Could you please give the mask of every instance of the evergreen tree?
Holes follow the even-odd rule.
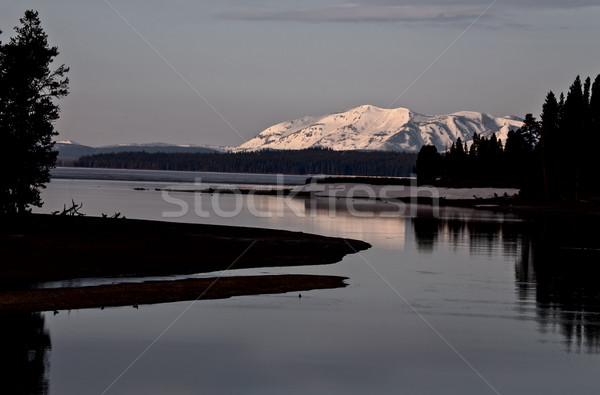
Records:
[[[493,153],[495,157],[499,157],[502,153],[503,151],[503,147],[502,140],[497,138],[495,133],[491,136],[490,140],[492,149],[493,149]]]
[[[559,125],[564,116],[565,98],[564,94],[565,93],[561,92],[558,103],[558,117]]]
[[[526,150],[533,152],[541,138],[540,122],[529,112],[525,117],[523,126],[519,129],[523,135],[524,143],[527,145]]]
[[[558,172],[557,164],[559,159],[560,150],[559,131],[559,127],[561,107],[560,103],[556,99],[555,94],[551,91],[547,94],[545,102],[542,108],[541,121],[541,140],[542,162],[545,194],[546,198],[553,197],[559,193],[558,188],[558,181],[556,175]],[[561,103],[563,100],[563,96],[561,93]]]
[[[590,120],[589,125],[589,142],[588,146],[591,147],[591,152],[588,153],[588,160],[587,165],[589,177],[590,189],[590,193],[597,197],[600,195],[600,162],[594,152],[596,150],[600,147],[600,73],[594,80],[591,89],[591,94],[589,108],[589,116]]]
[[[474,158],[476,157],[478,153],[478,149],[480,144],[481,138],[476,132],[474,132],[471,146],[469,150],[469,157]]]
[[[592,139],[592,144],[594,147],[598,147],[597,143],[600,143],[600,73],[596,78],[592,86],[591,90],[591,94],[589,110],[590,114],[590,124]]]
[[[444,160],[445,164],[444,167],[446,171],[446,176],[450,178],[464,178],[467,173],[466,171],[467,163],[467,153],[463,144],[462,140],[459,136],[456,141],[452,144],[447,154],[445,155]]]
[[[463,146],[462,141],[460,137],[458,137],[456,141],[455,152],[455,153],[460,160],[462,160],[466,157],[466,153]]]
[[[592,168],[593,166],[593,162],[592,158],[596,149],[592,144],[592,124],[590,104],[591,96],[591,81],[590,77],[587,77],[583,87],[582,120],[582,126],[583,130],[582,137],[586,144],[583,144],[578,155],[578,162],[579,189],[577,192],[581,197],[586,198],[588,197],[594,188],[592,178],[594,177]]]
[[[583,117],[581,115],[585,112],[586,104],[583,91],[583,87],[581,81],[580,76],[577,76],[573,83],[570,87],[566,99],[564,103],[564,117],[563,121],[582,122]]]
[[[590,77],[587,77],[585,81],[583,90],[584,102],[585,106],[588,107],[590,103],[590,93],[591,81]]]
[[[541,150],[541,125],[532,114],[526,114],[523,126],[515,131],[509,131],[507,139],[504,154],[505,167],[508,177],[512,177],[517,180],[523,194],[530,196],[540,196],[544,185],[542,167]]]
[[[594,81],[591,90],[590,107],[590,111],[592,123],[592,127],[595,132],[600,132],[600,73]]]
[[[0,45],[0,139],[7,148],[5,154],[0,157],[0,214],[20,214],[30,211],[30,206],[41,206],[40,191],[49,180],[49,169],[55,165],[56,153],[52,150],[54,143],[52,139],[57,134],[53,124],[59,117],[59,108],[53,100],[68,95],[68,78],[64,77],[69,69],[62,65],[53,70],[49,67],[58,53],[58,48],[48,46],[47,35],[43,30],[37,12],[29,10],[20,20],[21,25],[15,28],[16,34],[9,42]]]
[[[564,105],[562,117],[559,125],[562,138],[580,142],[586,141],[585,130],[586,108],[581,80],[578,75],[569,89]],[[581,173],[582,167],[582,152],[572,149],[566,150],[566,154],[567,161],[562,176],[566,182],[564,188],[569,197],[579,199]]]
[[[527,113],[523,126],[517,130],[508,132],[507,139],[504,151],[508,162],[516,169],[522,168],[525,164],[526,160],[530,159],[536,147],[540,131],[539,130],[539,124],[533,115]]]
[[[435,180],[436,177],[440,175],[441,167],[441,156],[434,145],[424,145],[419,152],[417,157],[416,168],[417,175],[420,182],[429,182]]]
[[[527,114],[521,129],[508,132],[505,148],[495,134],[487,138],[474,133],[468,155],[460,140],[451,146],[447,153],[443,155],[441,172],[447,180],[454,181],[466,180],[469,184],[496,183],[518,186],[523,194],[530,197],[539,197],[543,195],[548,199],[561,199],[600,198],[600,163],[595,152],[600,146],[600,75],[592,82],[589,76],[582,85],[579,75],[570,87],[567,96],[561,93],[558,101],[552,90],[547,94],[539,123],[532,114]],[[568,147],[566,141],[574,141],[575,148]],[[460,161],[466,157],[468,166],[463,166]]]

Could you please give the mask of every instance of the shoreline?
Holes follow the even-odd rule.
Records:
[[[61,310],[130,306],[137,308],[142,305],[146,305],[194,300],[224,299],[236,296],[275,294],[323,289],[343,288],[347,286],[345,277],[314,275],[289,275],[242,276],[176,280],[172,281],[155,281],[69,288],[39,289],[0,292],[0,313],[53,311],[57,313]]]
[[[157,188],[149,188],[139,187],[134,189],[142,191],[147,190],[174,192],[217,194],[230,194],[234,193],[302,198],[324,197],[318,195],[318,191],[308,190],[302,190],[303,186],[314,186],[339,185],[346,183],[358,183],[369,186],[380,187],[404,187],[416,185],[426,187],[431,185],[435,188],[465,190],[481,188],[486,189],[515,189],[514,183],[508,182],[501,182],[491,183],[480,181],[453,180],[452,182],[435,180],[426,184],[409,177],[371,176],[317,175],[284,175],[287,177],[304,178],[304,182],[297,184],[285,184],[275,188],[270,184],[258,183],[256,188],[237,187],[235,182],[228,186],[210,186],[215,182],[206,182],[207,186],[198,188],[175,188],[171,187]],[[539,214],[558,214],[562,215],[572,213],[584,215],[600,215],[600,202],[594,201],[545,201],[521,199],[515,196],[481,197],[475,197],[471,199],[440,198],[440,206],[459,207],[526,214],[530,213]],[[394,196],[389,198],[383,197],[372,198],[352,195],[352,199],[359,199],[390,202],[414,203],[428,205],[433,204],[434,199],[423,197]],[[72,170],[95,171],[95,170],[124,172],[129,171],[138,171],[193,174],[193,171],[144,170],[120,168],[115,169],[96,167],[66,167],[63,169]],[[210,174],[223,174],[244,177],[248,176],[275,177],[277,173],[217,173]],[[55,179],[78,179],[80,178],[59,177]],[[111,181],[120,179],[111,177]],[[244,180],[243,184],[247,184],[249,180]],[[149,179],[145,181],[157,181],[154,179]],[[132,181],[127,179],[121,179],[125,181]]]
[[[370,248],[370,244],[357,240],[329,237],[297,232],[255,228],[96,217],[32,214],[27,216],[6,218],[0,224],[0,253],[3,257],[3,263],[0,267],[0,288],[5,290],[26,288],[33,283],[81,278],[130,276],[138,277],[202,273],[231,269],[332,264],[340,261],[346,255]]]

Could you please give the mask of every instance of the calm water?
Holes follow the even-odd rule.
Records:
[[[284,185],[299,185],[304,184],[307,176],[266,174],[234,173],[198,172],[186,171],[166,171],[144,170],[115,169],[89,168],[63,168],[59,167],[51,170],[52,177],[55,179],[104,180],[166,182],[189,183],[199,182],[208,183],[220,183],[243,184],[250,183],[260,185],[277,185],[278,182]]]
[[[577,242],[583,229],[552,221],[529,222],[516,217],[469,210],[445,210],[436,219],[427,207],[412,208],[408,216],[376,206],[373,217],[356,217],[339,208],[333,215],[323,202],[315,208],[298,199],[284,204],[275,197],[262,196],[244,200],[240,213],[225,219],[212,214],[201,219],[192,208],[210,208],[213,197],[204,194],[198,202],[190,193],[172,193],[168,196],[185,201],[191,210],[184,216],[167,220],[276,228],[363,239],[374,247],[334,265],[233,271],[225,275],[272,273],[310,273],[348,276],[348,288],[305,292],[300,300],[296,294],[239,297],[225,300],[175,303],[162,305],[89,310],[4,317],[3,358],[12,367],[5,369],[9,382],[28,382],[30,389],[47,384],[50,394],[119,394],[142,393],[147,394],[236,393],[252,394],[477,393],[597,393],[600,365],[600,299],[591,263]],[[44,193],[44,212],[55,211],[73,199],[84,204],[82,211],[90,215],[119,212],[131,218],[161,219],[181,208],[164,200],[157,188],[169,184],[149,181],[133,182],[56,179]],[[236,213],[239,202],[232,196],[219,197],[219,211]],[[284,215],[257,217],[250,213],[251,208]],[[575,270],[564,271],[565,259],[581,263]],[[598,238],[586,229],[590,244]]]

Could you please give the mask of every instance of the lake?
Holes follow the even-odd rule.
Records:
[[[481,393],[556,394],[597,392],[600,363],[600,294],[595,266],[597,231],[590,226],[544,218],[533,220],[513,215],[473,209],[441,209],[438,215],[426,206],[407,206],[402,210],[390,210],[382,205],[364,205],[353,211],[325,200],[317,202],[271,196],[236,196],[169,192],[166,199],[162,189],[194,180],[175,178],[138,178],[132,172],[103,170],[104,177],[54,178],[43,193],[44,207],[35,211],[50,213],[74,202],[83,203],[82,212],[94,216],[118,214],[133,218],[259,227],[292,230],[365,240],[374,246],[333,265],[236,270],[211,275],[304,273],[348,276],[346,288],[289,294],[236,297],[229,299],[128,307],[3,316],[3,380],[16,388],[25,381],[27,391],[47,391],[51,394],[143,394],[238,393],[250,394]],[[271,184],[274,180],[258,181],[249,176],[230,175],[210,179],[215,183]],[[287,185],[302,184],[302,179],[288,178]]]

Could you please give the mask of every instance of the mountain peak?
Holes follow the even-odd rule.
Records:
[[[366,104],[344,111],[316,117],[309,116],[285,122],[271,126],[247,142],[234,149],[234,151],[251,151],[263,149],[302,149],[314,147],[322,147],[337,150],[370,150],[417,151],[425,144],[433,144],[442,152],[460,137],[462,141],[471,141],[474,132],[487,137],[494,133],[504,140],[509,130],[517,129],[523,124],[521,119],[511,116],[498,118],[488,114],[469,111],[463,111],[445,115],[428,116],[415,113],[406,108],[385,109]]]
[[[382,110],[384,109],[368,104],[364,104],[366,105],[362,105],[355,108],[352,110],[358,110],[358,111],[362,110],[365,111],[378,110]]]

